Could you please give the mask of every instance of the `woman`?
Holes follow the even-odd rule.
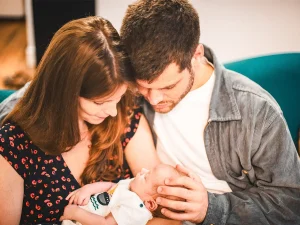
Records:
[[[149,127],[138,109],[132,110],[132,97],[126,88],[131,84],[127,75],[133,72],[128,58],[120,41],[119,35],[107,20],[97,17],[90,17],[72,21],[63,26],[54,36],[37,69],[35,77],[24,96],[18,103],[11,113],[6,117],[0,130],[0,200],[0,224],[25,224],[56,223],[63,214],[64,208],[68,203],[65,199],[69,193],[82,185],[101,180],[115,181],[131,176],[128,163],[134,175],[143,167],[151,169],[159,162],[154,150],[154,146],[142,146],[141,140],[149,138]]]

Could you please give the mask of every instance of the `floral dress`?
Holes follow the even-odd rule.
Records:
[[[63,214],[63,210],[68,203],[65,199],[69,193],[79,188],[80,185],[73,176],[62,156],[60,155],[55,156],[46,154],[34,144],[20,127],[12,123],[6,123],[0,130],[0,153],[24,180],[24,193],[22,213],[20,224],[22,225],[50,223],[51,224],[60,224],[59,219]],[[138,126],[141,114],[140,110],[135,110],[133,117],[125,131],[125,136],[122,142],[123,150],[134,135]],[[118,180],[133,177],[124,156],[123,172],[119,179],[113,182],[118,182]]]

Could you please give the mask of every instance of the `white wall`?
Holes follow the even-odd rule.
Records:
[[[24,16],[24,5],[23,0],[0,0],[0,17],[11,18],[17,17],[16,18]]]
[[[191,0],[191,2],[200,14],[201,34],[200,42],[212,47],[222,62],[226,62],[253,56],[284,52],[300,52],[300,0]],[[97,0],[97,14],[106,18],[112,22],[119,31],[126,8],[133,0]]]

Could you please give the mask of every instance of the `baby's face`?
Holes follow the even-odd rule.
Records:
[[[174,167],[168,165],[162,164],[161,164],[157,166],[151,171],[144,169],[143,169],[139,172],[131,183],[130,186],[131,191],[135,192],[142,200],[146,198],[147,196],[151,196],[153,197],[158,194],[156,190],[158,186],[163,185],[166,178],[168,178],[173,177],[178,175],[178,173]]]

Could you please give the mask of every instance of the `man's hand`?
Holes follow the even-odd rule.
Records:
[[[200,178],[194,173],[182,166],[178,165],[176,167],[177,170],[185,175],[178,178],[170,178],[165,180],[165,184],[168,186],[162,186],[158,187],[157,192],[160,194],[170,196],[176,197],[185,200],[173,200],[161,197],[156,198],[157,203],[165,207],[161,211],[164,215],[174,220],[187,221],[198,223],[202,222],[206,215],[208,207],[208,195],[207,191],[203,185]]]

